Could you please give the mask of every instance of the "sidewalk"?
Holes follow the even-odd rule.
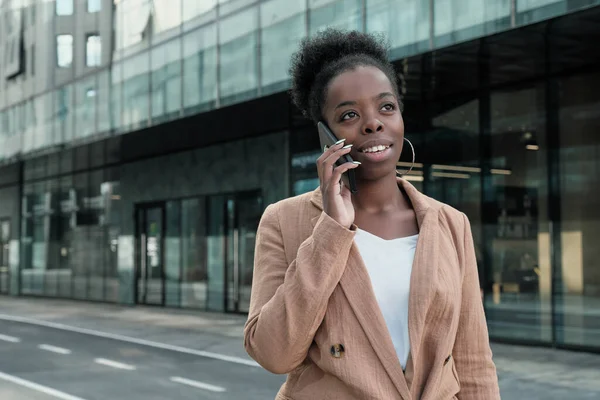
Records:
[[[249,359],[242,346],[245,316],[204,312],[192,310],[171,309],[140,306],[131,307],[118,305],[47,299],[0,296],[0,314],[24,317],[127,336]],[[600,399],[600,355],[551,349],[499,344],[492,343],[494,358],[498,371],[503,399],[519,400],[552,399],[561,400]]]

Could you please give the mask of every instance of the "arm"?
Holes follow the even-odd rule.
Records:
[[[298,250],[296,258],[289,266],[286,260],[283,239],[280,227],[277,206],[268,206],[258,227],[255,257],[253,281],[249,314],[244,330],[244,342],[247,353],[268,371],[281,374],[290,372],[302,363],[306,357],[314,336],[324,317],[329,298],[343,274],[355,233],[342,226],[323,212],[315,226],[312,235],[302,243]]]
[[[462,255],[463,272],[462,297],[459,324],[453,354],[461,388],[457,398],[461,400],[479,400],[483,399],[490,400],[500,399],[497,374],[495,366],[492,360],[492,354],[489,344],[489,339],[487,326],[480,294],[476,258],[470,224],[467,217],[463,213],[464,223],[464,247]]]

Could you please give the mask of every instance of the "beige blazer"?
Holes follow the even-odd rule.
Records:
[[[410,354],[406,372],[402,369],[372,288],[367,270],[354,243],[354,230],[343,227],[323,212],[320,190],[278,202],[267,207],[258,228],[250,309],[244,332],[245,350],[262,366],[273,373],[289,375],[275,398],[281,400],[359,399],[446,400],[489,400],[500,399],[496,370],[492,358],[478,281],[477,267],[469,221],[463,213],[421,194],[407,180],[399,179],[399,184],[409,197],[417,216],[420,232],[410,279],[409,320]]]

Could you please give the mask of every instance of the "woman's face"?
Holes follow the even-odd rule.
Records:
[[[403,147],[404,129],[403,121],[399,108],[399,103],[391,84],[386,75],[379,68],[368,66],[361,66],[343,73],[332,79],[327,90],[327,94],[322,112],[327,124],[338,138],[346,140],[346,144],[354,144],[350,156],[363,164],[355,170],[360,179],[371,180],[377,179],[394,172]]]

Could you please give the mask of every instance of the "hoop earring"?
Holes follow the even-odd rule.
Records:
[[[412,163],[409,169],[403,172],[396,170],[396,174],[400,177],[406,175],[411,172],[414,166],[415,162],[415,151],[413,146],[411,142],[405,137],[404,136],[404,141],[408,142],[409,146],[410,145],[412,153]]]

